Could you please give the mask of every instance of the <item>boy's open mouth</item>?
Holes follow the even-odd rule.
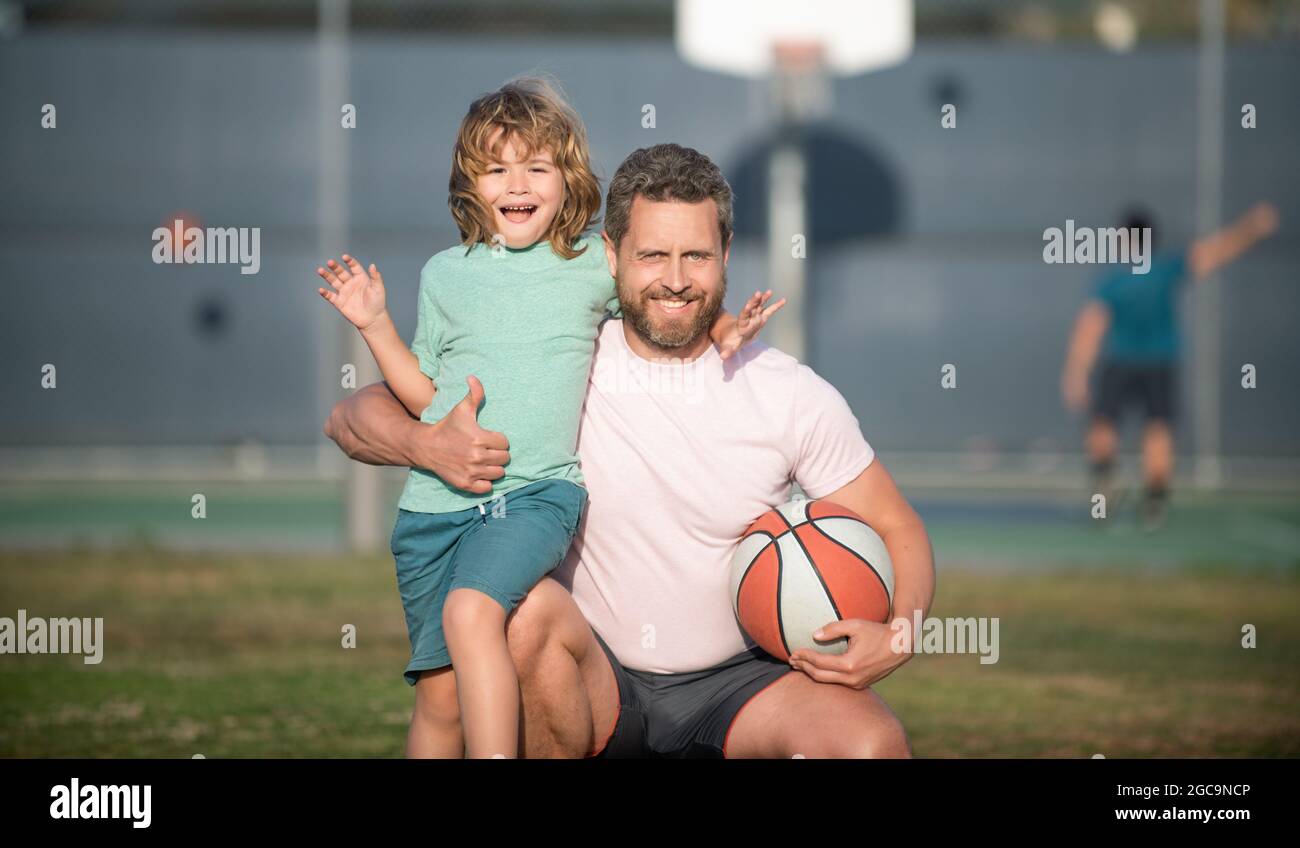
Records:
[[[500,211],[507,220],[513,223],[523,223],[529,220],[537,209],[537,205],[512,205],[499,207]]]

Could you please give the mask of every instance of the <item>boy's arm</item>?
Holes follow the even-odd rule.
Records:
[[[786,303],[786,298],[764,308],[773,291],[769,290],[765,293],[756,292],[743,307],[739,316],[734,316],[724,310],[720,312],[710,330],[710,337],[719,349],[721,357],[724,361],[746,344],[753,340],[769,318]]]
[[[1091,300],[1080,311],[1071,338],[1061,379],[1062,396],[1067,409],[1074,412],[1081,412],[1087,403],[1087,381],[1094,365],[1110,321],[1110,313],[1105,304],[1098,300]]]
[[[433,399],[436,389],[431,379],[421,371],[419,358],[403,344],[387,311],[382,276],[373,263],[367,271],[354,257],[344,254],[345,267],[329,259],[329,270],[318,268],[318,274],[329,283],[333,291],[321,288],[317,291],[361,332],[391,390],[412,415],[419,416]]]
[[[418,358],[402,341],[389,315],[386,311],[361,332],[391,390],[411,414],[418,417],[432,401],[436,391],[433,381],[421,371]]]
[[[1275,207],[1268,203],[1259,203],[1233,223],[1214,233],[1196,240],[1188,250],[1188,264],[1194,279],[1198,280],[1206,278],[1247,251],[1257,242],[1273,234],[1278,227],[1278,214]]]

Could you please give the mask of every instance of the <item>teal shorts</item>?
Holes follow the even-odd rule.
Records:
[[[535,481],[478,506],[450,513],[425,513],[399,510],[390,545],[396,564],[396,575],[411,646],[411,658],[403,676],[413,686],[421,672],[451,665],[443,629],[442,612],[447,595],[453,588],[473,588],[496,600],[509,615],[531,588],[563,561],[574,535],[588,496],[585,488],[564,478]]]

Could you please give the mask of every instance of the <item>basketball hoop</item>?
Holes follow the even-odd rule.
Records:
[[[800,136],[804,125],[826,118],[833,109],[832,77],[859,74],[896,64],[909,57],[913,44],[913,0],[748,0],[742,5],[714,0],[676,0],[676,45],[684,60],[703,69],[767,81],[774,110],[777,139],[768,162],[768,285],[788,301],[765,330],[774,346],[802,361],[805,352],[804,295],[806,277],[804,253],[792,251],[792,241],[806,241],[809,221],[804,190],[809,170]]]

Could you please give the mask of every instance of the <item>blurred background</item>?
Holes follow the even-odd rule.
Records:
[[[454,132],[471,99],[526,71],[554,74],[584,119],[603,181],[632,149],[669,140],[700,149],[720,164],[738,194],[728,308],[780,276],[769,260],[769,164],[784,137],[771,84],[688,64],[676,47],[674,2],[281,0],[0,0],[0,264],[9,275],[0,328],[0,614],[106,615],[107,659],[99,668],[39,657],[0,657],[0,755],[396,755],[410,702],[399,675],[406,645],[386,544],[404,471],[358,474],[320,431],[347,362],[362,365],[337,315],[317,298],[315,266],[346,251],[382,267],[399,331],[411,336],[419,267],[458,238],[444,202]],[[1300,0],[916,0],[911,53],[890,68],[831,80],[829,107],[799,127],[806,217],[801,357],[845,395],[870,440],[928,523],[941,573],[936,614],[1004,615],[1002,663],[988,668],[967,657],[925,658],[881,685],[924,755],[1299,754],[1300,400],[1297,395],[1300,240]],[[1043,264],[1043,230],[1057,225],[1112,226],[1134,204],[1151,210],[1166,248],[1186,244],[1266,198],[1280,210],[1280,232],[1181,301],[1186,346],[1179,398],[1178,467],[1169,524],[1148,535],[1121,509],[1101,528],[1090,517],[1081,420],[1062,409],[1059,380],[1073,318],[1098,280],[1098,266]],[[243,276],[236,264],[155,265],[151,232],[179,218],[198,227],[260,227],[260,272]],[[1243,622],[1275,626],[1254,654],[1238,645]],[[1124,475],[1136,485],[1136,426],[1125,428]],[[339,627],[361,622],[358,649],[339,650]],[[355,104],[356,129],[339,130],[340,105]],[[1242,364],[1257,367],[1259,388],[1240,389]],[[939,387],[944,365],[957,366],[957,389]],[[1242,104],[1256,107],[1257,127],[1241,129]],[[940,129],[944,104],[956,106],[957,127]],[[191,517],[195,493],[207,498],[207,518]],[[57,107],[57,128],[42,127],[44,105]],[[57,389],[41,385],[45,365],[57,367]]]

